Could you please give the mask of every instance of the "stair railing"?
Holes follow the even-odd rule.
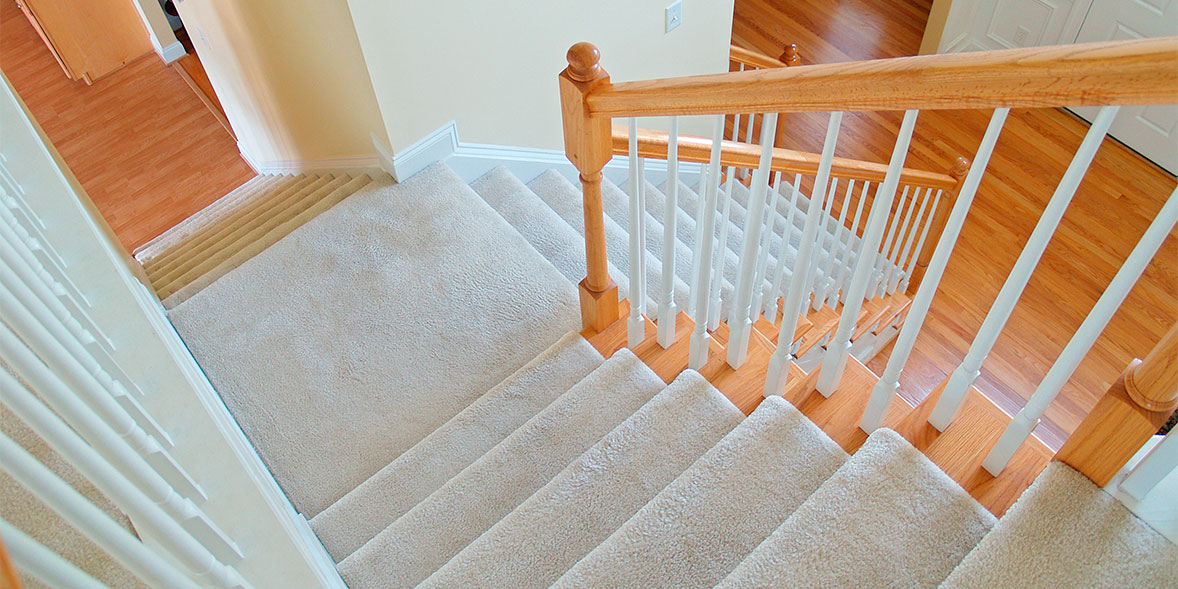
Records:
[[[724,255],[726,245],[713,239],[718,199],[722,166],[755,169],[729,327],[727,364],[739,370],[748,344],[750,320],[759,259],[764,253],[763,234],[772,231],[770,172],[798,170],[802,159],[814,177],[796,260],[789,274],[781,331],[790,334],[807,298],[815,303],[827,293],[813,277],[834,272],[821,267],[819,253],[829,249],[826,235],[843,231],[818,231],[831,224],[838,177],[834,154],[844,110],[905,110],[890,162],[873,168],[871,181],[877,182],[859,238],[848,281],[840,283],[841,319],[827,343],[814,388],[827,397],[839,389],[864,300],[906,281],[914,295],[887,366],[871,396],[860,427],[869,432],[880,425],[899,381],[1010,108],[1102,106],[960,367],[950,379],[929,421],[940,430],[948,426],[1002,329],[1121,104],[1178,104],[1178,38],[1161,38],[770,69],[613,84],[601,66],[598,49],[584,42],[568,50],[568,67],[560,76],[567,156],[579,170],[584,188],[589,276],[580,284],[584,326],[600,330],[617,319],[617,292],[607,274],[600,197],[600,170],[620,146],[622,134],[611,126],[614,118],[716,116],[711,140],[641,131],[632,123],[624,139],[633,158],[674,156],[683,161],[708,161],[698,219],[691,281],[695,330],[690,341],[689,366],[698,368],[708,361],[706,326],[714,293],[713,249]],[[960,160],[930,203],[928,190],[902,192],[903,179],[917,174],[903,166],[919,109],[993,109],[992,119],[971,165]],[[1172,229],[1173,196],[1037,393],[986,465],[997,472],[1070,374],[1156,249],[1155,238]],[[725,141],[725,116],[740,112],[764,115],[762,127],[772,127],[777,113],[830,112],[822,155],[801,156],[774,149],[771,130],[762,128],[760,143]],[[765,394],[782,394],[794,355],[790,345],[777,345],[766,377]],[[912,219],[914,205],[929,211],[919,237]],[[889,263],[915,248],[915,265]],[[840,217],[845,221],[850,195],[845,195]]]

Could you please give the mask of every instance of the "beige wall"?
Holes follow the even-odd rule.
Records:
[[[238,136],[242,152],[258,163],[339,158],[374,155],[370,133],[384,138],[384,127],[345,0],[319,0],[300,2],[295,6],[279,0],[186,0],[177,5],[230,122]]]
[[[455,119],[463,142],[559,149],[562,145],[556,76],[565,65],[565,52],[575,41],[591,41],[600,47],[605,67],[616,81],[727,71],[733,0],[684,0],[684,24],[664,35],[664,9],[672,0],[603,0],[598,2],[499,0],[470,1],[392,2],[385,0],[348,0],[358,36],[394,151],[403,150],[428,133]],[[709,128],[697,121],[685,127],[695,133]]]

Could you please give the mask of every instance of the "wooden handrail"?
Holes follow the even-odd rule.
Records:
[[[734,45],[730,45],[730,61],[743,64],[758,69],[780,68],[788,66],[782,61],[757,52]]]
[[[831,175],[836,177],[881,183],[886,174],[888,165],[839,157],[833,159]],[[820,155],[780,148],[774,148],[771,171],[811,175],[817,172]],[[721,165],[745,168],[757,168],[762,147],[757,145],[723,140],[721,150]],[[903,168],[900,183],[950,190],[957,186],[958,178],[950,175],[908,168]],[[669,140],[667,132],[647,129],[638,129],[638,152],[641,157],[666,160]],[[679,161],[706,163],[709,159],[712,140],[695,136],[679,135]],[[627,154],[629,133],[627,126],[615,124],[612,128],[613,154]]]
[[[1083,106],[1118,104],[1178,104],[1178,37],[1162,38],[909,57],[867,61],[792,67],[600,85],[585,97],[586,110],[592,118],[722,114],[737,112],[781,112]]]
[[[1080,471],[1097,484],[1103,486],[1111,480],[1170,416],[1178,405],[1178,324],[1175,324],[1144,359],[1132,361],[1123,374],[1110,388],[1068,439],[1055,457]]]

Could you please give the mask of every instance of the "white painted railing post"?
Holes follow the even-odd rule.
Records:
[[[643,315],[646,297],[643,270],[645,243],[643,239],[644,211],[641,201],[641,192],[643,181],[640,171],[637,141],[637,119],[629,118],[629,215],[631,221],[629,227],[629,280],[631,287],[631,298],[627,324],[628,344],[631,349],[637,347],[645,337],[645,322]]]
[[[779,344],[771,357],[764,390],[765,396],[782,395],[785,391],[790,364],[793,359],[792,338],[797,329],[798,318],[805,302],[803,298],[809,288],[806,279],[820,226],[824,224],[822,205],[822,200],[829,178],[843,113],[837,110],[831,113],[812,193],[810,199],[798,253],[791,277],[789,292],[783,307],[783,316],[779,338]],[[784,337],[787,345],[779,345]]]
[[[916,235],[921,226],[921,221],[932,196],[932,188],[928,188],[925,193],[915,217],[912,222],[903,247],[899,256],[889,270],[886,293],[891,294],[896,291],[904,274],[904,267],[911,254]],[[928,224],[924,224],[924,231],[928,230]]]
[[[843,236],[846,231],[845,223],[855,185],[855,180],[850,178],[845,192],[831,247],[831,251],[828,257],[825,273],[828,286],[826,294],[825,304],[833,308],[837,305],[841,286],[836,278],[836,263],[843,267],[848,264],[850,260],[840,260],[843,248]]]
[[[944,190],[938,189],[932,203],[932,205],[925,220],[922,230],[914,251],[905,268],[898,289],[902,291],[906,292],[913,272],[916,266],[935,217],[943,191]]]
[[[697,197],[695,214],[692,218],[699,220],[703,218],[704,204],[705,204],[703,196],[705,192],[709,165],[705,163],[700,165],[700,174],[696,185]],[[692,256],[690,269],[688,277],[691,281],[698,275],[700,266],[703,261],[699,255],[700,243],[696,239],[692,245]],[[702,294],[694,288],[689,288],[688,301],[685,312],[694,322],[698,298]]]
[[[1038,262],[1084,176],[1119,108],[1115,106],[1106,106],[1100,110],[1057,187],[973,341],[963,361],[950,376],[939,400],[930,415],[928,422],[942,432],[950,424],[967,392],[980,374],[980,368],[1002,331]]]
[[[662,279],[657,331],[657,341],[664,349],[669,348],[674,342],[677,309],[674,303],[673,296],[675,265],[676,224],[679,176],[678,148],[679,122],[678,117],[671,117],[668,147],[668,166],[663,217],[663,226]]]
[[[847,362],[851,344],[850,340],[871,279],[876,269],[876,257],[907,153],[918,111],[909,109],[904,116],[883,184],[878,189],[869,214],[861,245],[861,253],[857,261],[839,323],[827,347],[817,382],[817,390],[828,398],[839,387]]]
[[[985,459],[983,466],[990,474],[998,475],[1038,424],[1043,414],[1074,372],[1122,303],[1171,230],[1178,221],[1178,190],[1176,188],[1117,273],[1022,409],[1017,413]]]
[[[920,187],[914,187],[913,198],[909,201],[909,205],[887,261],[887,267],[877,292],[877,296],[884,296],[894,292],[893,280],[898,284],[899,269],[902,265],[902,243],[906,242],[910,245],[916,232],[912,216],[917,202],[920,198]],[[925,193],[925,200],[927,200],[930,190]]]
[[[777,208],[780,195],[778,191],[780,186],[780,174],[770,174],[777,177],[776,186],[769,188],[769,200],[766,208],[765,223],[763,228],[756,271],[753,282],[754,286],[753,293],[754,298],[751,305],[750,320],[756,322],[764,307],[764,300],[766,296],[765,282],[767,278],[769,257],[773,237],[776,231],[775,224],[777,217]]]
[[[31,577],[50,587],[58,587],[74,589],[106,589],[106,587],[84,572],[60,555],[54,552],[3,519],[0,519],[0,535],[16,568],[22,573]]]
[[[1178,468],[1178,435],[1172,429],[1137,465],[1119,485],[1120,489],[1135,499],[1142,500],[1163,479]]]
[[[819,271],[821,269],[823,254],[827,252],[826,238],[830,237],[830,244],[827,259],[834,253],[834,234],[827,230],[828,220],[832,218],[833,204],[837,196],[837,190],[839,178],[831,178],[829,192],[826,196],[824,214],[822,222],[822,232],[819,237],[818,246],[815,250],[813,263],[810,270],[811,279],[807,281],[811,286],[812,297],[811,302],[813,310],[820,310],[825,303],[826,297],[825,288],[828,276],[821,275]],[[818,281],[822,281],[821,286]]]
[[[870,182],[864,182],[861,192],[854,219],[848,235],[846,260],[840,265],[839,274],[836,282],[839,295],[839,301],[845,303],[847,298],[847,279],[853,262],[861,252],[862,246],[858,253],[853,246],[861,220],[862,214],[871,184]]]
[[[769,302],[766,313],[770,320],[775,320],[778,309],[778,299],[782,292],[782,286],[786,272],[787,253],[791,247],[791,238],[793,230],[793,223],[798,200],[800,193],[800,187],[802,180],[802,176],[799,172],[795,176],[791,191],[790,204],[785,225],[785,231],[782,238],[782,245],[777,260],[777,266],[769,297]]]
[[[724,320],[722,316],[722,289],[724,278],[724,261],[728,251],[729,230],[731,223],[730,217],[733,199],[733,186],[736,181],[736,171],[734,167],[728,166],[725,187],[717,197],[723,200],[720,222],[719,242],[711,260],[711,281],[709,291],[709,313],[707,325],[708,330],[713,331],[718,328],[720,322]]]
[[[695,258],[699,260],[698,271],[694,278],[693,290],[699,293],[696,302],[693,331],[689,345],[689,367],[698,370],[708,362],[710,336],[707,331],[708,311],[709,302],[707,295],[710,284],[710,263],[714,241],[717,190],[719,182],[721,147],[724,129],[724,115],[716,115],[714,123],[713,136],[709,163],[707,184],[704,191],[702,214],[696,227],[696,253]]]
[[[727,350],[727,363],[735,369],[741,368],[747,358],[752,323],[750,319],[754,288],[761,291],[761,286],[753,283],[759,263],[758,249],[760,245],[766,206],[770,170],[773,152],[773,136],[776,125],[777,113],[766,113],[762,119],[761,145],[762,149],[758,167],[753,174],[748,214],[738,272],[734,304],[729,316],[730,333]]]
[[[0,432],[0,469],[6,472],[88,538],[108,553],[130,572],[151,586],[160,587],[195,588],[199,586],[177,570],[167,561],[156,554],[114,521],[7,436]],[[150,502],[144,501],[150,508]]]
[[[883,286],[886,280],[885,275],[890,261],[893,248],[893,241],[897,239],[897,234],[900,224],[903,208],[912,186],[904,186],[896,210],[882,246],[876,256],[876,267],[871,280],[871,284],[866,293],[869,298],[882,296]]]
[[[955,204],[947,219],[945,227],[932,255],[926,273],[913,298],[903,325],[896,339],[886,367],[874,387],[859,427],[869,433],[879,427],[896,393],[901,373],[911,353],[949,259],[954,248],[1009,111],[1006,107],[995,110],[979,146],[974,162],[969,170]],[[929,219],[935,214],[935,210],[930,212]]]

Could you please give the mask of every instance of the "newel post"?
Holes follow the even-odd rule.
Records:
[[[1178,406],[1178,324],[1175,324],[1145,358],[1133,360],[1118,380],[1114,383],[1066,442],[1055,457],[1080,471],[1099,486],[1107,484],[1158,429],[1163,425]]]
[[[568,67],[559,74],[560,92],[566,155],[579,172],[583,190],[587,275],[579,284],[580,299],[583,328],[601,331],[619,318],[618,291],[608,272],[601,186],[603,166],[612,158],[611,121],[609,117],[591,118],[586,101],[586,96],[598,88],[610,85],[609,75],[600,65],[600,52],[593,44],[583,42],[573,45],[567,52]]]
[[[943,232],[949,216],[965,178],[970,168],[971,163],[967,158],[958,156],[948,174],[957,181],[951,189],[946,190],[934,214],[927,238],[921,251],[915,253],[917,260],[908,283],[907,292],[908,296],[914,296],[926,272],[929,263]]]

